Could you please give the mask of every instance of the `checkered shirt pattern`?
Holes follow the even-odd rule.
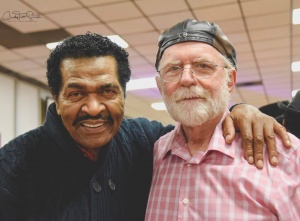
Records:
[[[274,167],[269,164],[266,149],[264,155],[264,167],[261,171],[253,165],[249,165],[245,159],[240,136],[238,134],[231,145],[226,145],[222,134],[221,123],[218,124],[206,152],[199,152],[191,158],[180,124],[170,133],[160,138],[156,143],[154,149],[154,168],[152,185],[148,202],[146,221],[199,221],[203,220],[216,221],[235,220],[248,221],[267,220],[265,221],[280,220],[295,221],[300,219],[300,140],[290,134],[293,145],[292,149],[286,149],[280,140],[276,139],[279,161],[279,165]]]

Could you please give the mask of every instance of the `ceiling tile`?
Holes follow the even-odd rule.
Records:
[[[49,49],[44,45],[39,45],[37,46],[23,47],[15,49],[12,50],[18,54],[22,55],[23,57],[30,58],[37,58],[42,56],[46,56],[49,55]]]
[[[222,30],[225,34],[228,33],[240,32],[244,32],[246,31],[245,28],[244,23],[242,19],[233,19],[235,20],[218,21],[218,25]]]
[[[80,2],[84,5],[87,6],[101,5],[114,4],[116,2],[126,2],[131,0],[77,0]]]
[[[188,8],[187,4],[182,0],[163,0],[165,1],[157,0],[146,1],[144,0],[135,0],[134,2],[138,5],[145,14],[149,16],[150,15],[155,15],[167,13],[172,12],[179,12],[185,10],[189,9]]]
[[[137,51],[140,51],[138,52],[144,55],[151,54],[151,55],[156,54],[158,48],[157,45],[140,45],[142,46],[137,46],[135,47]]]
[[[81,4],[74,0],[51,0],[51,4],[45,4],[45,2],[40,0],[22,0],[34,9],[40,12],[44,13],[49,12],[66,10],[71,9],[81,8]]]
[[[195,9],[195,8],[217,6],[225,5],[231,3],[237,3],[237,0],[200,0],[202,1],[196,0],[187,0],[187,1],[191,7],[191,8]]]
[[[3,50],[1,50],[0,63],[3,64],[3,62],[11,61],[20,60],[24,59],[25,58],[20,55],[15,53],[15,52],[5,49]]]
[[[12,61],[3,63],[2,65],[7,68],[17,72],[21,72],[23,71],[36,69],[41,67],[40,65],[36,63],[29,59],[22,59],[24,60]]]
[[[23,33],[35,32],[40,31],[50,30],[54,29],[58,29],[59,27],[55,24],[47,19],[46,17],[42,16],[41,17],[31,22],[23,22],[19,21],[13,22],[5,22],[5,24]]]
[[[285,57],[289,57],[290,55],[290,49],[288,48],[281,48],[277,49],[272,49],[263,51],[259,51],[255,53],[256,56],[258,60],[263,60],[261,61],[268,59],[278,58]]]
[[[137,18],[142,17],[141,13],[135,5],[131,2],[122,2],[117,4],[103,5],[95,7],[90,7],[90,10],[103,21],[107,22],[108,21],[115,21],[124,19]],[[131,11],[130,12],[130,13],[127,12]]]
[[[242,0],[241,6],[242,4],[243,14],[244,12],[245,16],[250,16],[248,17],[254,16],[268,14],[276,12],[290,11],[290,1],[280,0],[260,0],[258,1],[251,1],[243,2]]]
[[[133,60],[132,58],[134,57],[129,57],[129,61],[131,66],[142,65],[148,64],[148,61],[143,58],[140,56],[136,57],[135,56]]]
[[[116,34],[106,26],[103,24],[96,24],[94,25],[83,25],[78,27],[66,28],[67,31],[73,35],[85,34],[85,33],[89,31],[89,32],[96,33],[106,36]]]
[[[253,46],[256,52],[257,51],[262,51],[270,49],[281,48],[289,48],[290,46],[290,39],[288,38],[280,38],[278,39],[270,39],[267,41],[257,41],[253,42]]]
[[[122,35],[122,38],[128,43],[132,46],[135,46],[149,44],[154,44],[156,45],[158,41],[158,36],[160,35],[156,32],[146,32],[144,33],[139,33],[126,35]]]
[[[68,27],[78,25],[87,24],[91,24],[99,22],[88,10],[84,9],[75,9],[77,10],[61,11],[63,12],[48,13],[45,15],[54,21],[58,24],[64,27]]]
[[[230,40],[234,45],[241,43],[248,43],[249,40],[247,34],[244,32],[241,32],[237,33],[225,33],[225,34]]]
[[[175,13],[166,14],[155,16],[148,17],[158,30],[163,31],[173,26],[177,23],[189,18],[193,19],[194,16],[193,16],[191,12],[186,10],[186,11],[179,12]]]
[[[282,12],[284,13],[279,13],[268,15],[253,17],[247,18],[246,21],[248,29],[251,30],[261,29],[268,28],[284,26],[288,26],[290,23],[290,12]]]
[[[15,15],[19,17],[17,13],[21,13],[24,15],[23,13],[28,13],[26,12],[32,11],[32,8],[28,6],[20,1],[10,0],[4,0],[0,1],[0,11],[1,19],[3,20],[4,13],[7,17],[10,13],[11,16]]]
[[[249,43],[237,43],[239,44],[234,44],[234,46],[236,50],[237,55],[240,55],[242,53],[248,53],[252,51],[251,47]]]
[[[46,63],[49,56],[49,54],[46,56],[42,56],[34,59],[34,61],[44,67],[46,67]]]
[[[300,34],[300,24],[296,25],[293,25],[291,26],[292,30],[292,35],[299,38]]]
[[[66,31],[63,29],[56,29],[54,30],[49,30],[38,32],[28,33],[28,36],[32,38],[32,39],[36,39],[37,42],[38,40],[38,44],[43,44],[60,41],[61,40],[65,38],[70,36],[70,34]]]
[[[138,18],[140,19],[135,19],[127,20],[123,21],[113,22],[108,23],[108,26],[112,28],[116,33],[121,34],[127,34],[134,33],[145,32],[154,31],[154,30],[151,24],[144,18]]]
[[[194,11],[197,18],[197,19],[202,20],[206,20],[211,22],[215,22],[233,19],[240,19],[241,17],[241,13],[238,4],[228,4],[228,5],[212,7],[208,8],[204,8],[196,9]]]
[[[289,26],[280,26],[282,27],[271,28],[259,30],[250,31],[249,33],[252,41],[269,40],[273,40],[277,38],[286,38],[289,33]]]
[[[23,74],[28,77],[35,78],[45,78],[46,80],[46,69],[44,68],[37,68],[39,69],[27,70],[22,72],[22,74]]]

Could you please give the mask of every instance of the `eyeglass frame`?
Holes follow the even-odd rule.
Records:
[[[220,67],[227,68],[229,67],[225,65],[221,65],[215,64],[211,62],[206,60],[202,60],[202,61],[195,62],[190,66],[192,67],[187,67],[190,69],[189,73],[193,75],[193,77],[197,78],[198,79],[206,79],[211,78],[214,74],[216,70],[216,67]],[[207,64],[211,65],[214,68],[210,76],[204,77],[200,77],[194,74],[196,72],[193,69],[193,65],[196,63]],[[168,64],[159,70],[157,70],[158,73],[162,80],[166,82],[175,82],[179,81],[182,77],[183,73],[186,68],[180,65],[181,64],[170,66],[171,67],[176,67],[180,68],[181,72],[181,73],[177,79],[173,81],[167,80],[165,80],[161,74],[161,71],[164,69],[169,67]]]

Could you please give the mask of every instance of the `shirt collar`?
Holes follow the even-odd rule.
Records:
[[[226,110],[222,118],[216,127],[210,142],[207,150],[206,153],[210,151],[218,151],[232,158],[236,157],[235,156],[235,148],[231,148],[231,144],[226,144],[225,140],[223,136],[222,123],[226,116],[230,113],[229,110]],[[183,149],[187,150],[186,139],[185,139],[181,123],[178,123],[173,131],[167,135],[168,137],[165,144],[166,148],[163,159],[164,159],[171,155],[172,154],[176,154],[177,155],[186,150]],[[201,134],[198,135],[201,136]]]

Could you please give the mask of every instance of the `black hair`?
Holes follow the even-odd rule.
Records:
[[[122,48],[108,38],[104,36],[94,33],[87,32],[86,34],[69,37],[62,41],[56,48],[52,50],[49,57],[47,61],[47,76],[48,84],[50,91],[54,97],[58,97],[62,84],[62,79],[60,67],[63,60],[67,58],[78,58],[107,56],[111,56],[115,58],[117,65],[118,75],[118,79],[120,83],[125,95],[126,91],[126,84],[129,80],[131,75],[128,58],[128,53]]]

